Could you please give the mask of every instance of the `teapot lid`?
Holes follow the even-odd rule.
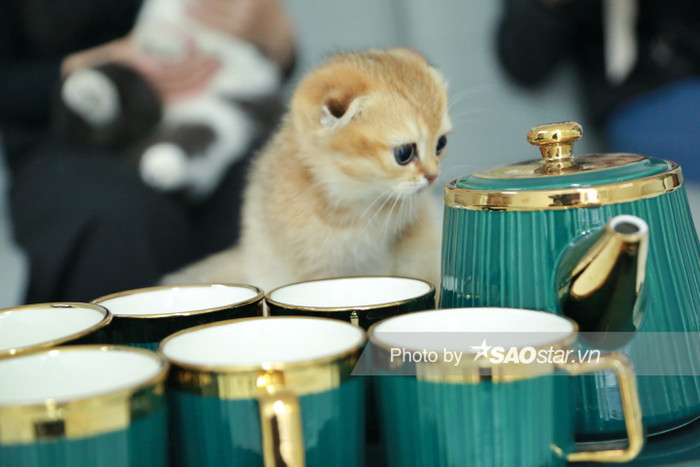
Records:
[[[524,210],[563,209],[633,201],[660,195],[677,189],[682,183],[681,168],[674,162],[635,154],[621,153],[573,155],[573,143],[582,137],[582,126],[575,122],[562,122],[535,127],[528,134],[528,141],[540,149],[542,158],[489,168],[454,180],[445,187],[445,201],[449,206],[477,210]]]

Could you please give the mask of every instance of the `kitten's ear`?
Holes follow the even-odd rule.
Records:
[[[357,114],[359,109],[360,99],[349,95],[338,98],[327,98],[322,108],[322,114],[320,122],[324,127],[331,128],[338,128],[346,125]]]

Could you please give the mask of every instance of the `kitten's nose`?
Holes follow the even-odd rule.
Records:
[[[425,177],[428,182],[429,185],[433,183],[437,178],[437,175],[433,174],[425,174]]]

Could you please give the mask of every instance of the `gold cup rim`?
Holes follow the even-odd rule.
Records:
[[[107,345],[93,344],[91,345],[75,345],[63,346],[47,349],[40,349],[36,351],[19,356],[16,358],[22,358],[45,354],[92,351],[96,350],[105,352],[122,351],[140,354],[152,359],[157,360],[160,364],[160,368],[155,375],[139,383],[125,388],[121,388],[93,395],[72,399],[68,401],[57,402],[50,398],[45,399],[43,403],[26,403],[4,404],[0,403],[0,412],[7,410],[38,408],[45,408],[47,405],[47,401],[54,401],[49,403],[54,407],[67,407],[72,405],[95,401],[102,399],[110,399],[122,395],[130,395],[165,380],[169,369],[169,363],[162,356],[155,352],[141,348],[122,345]]]
[[[494,363],[489,359],[467,360],[458,370],[454,367],[452,362],[445,362],[441,359],[434,362],[424,361],[415,363],[415,372],[414,377],[419,380],[442,383],[479,383],[483,381],[500,382],[509,382],[523,379],[527,379],[553,373],[555,369],[555,364],[543,364],[512,362]],[[571,324],[572,330],[560,338],[553,341],[539,345],[524,345],[511,347],[519,351],[529,346],[536,351],[553,348],[562,349],[569,349],[576,340],[579,330],[578,324],[568,317],[545,311],[522,308],[502,307],[470,307],[468,308],[446,308],[414,312],[409,315],[401,315],[388,318],[373,324],[367,331],[369,345],[379,350],[382,354],[373,357],[384,365],[386,357],[394,346],[382,342],[376,335],[377,328],[386,322],[398,319],[408,319],[418,314],[460,310],[464,311],[475,310],[515,310],[544,315],[563,320]],[[477,351],[461,351],[467,355],[477,355]],[[405,348],[412,351],[420,351],[424,350],[407,346]],[[422,332],[415,330],[395,331],[398,332]],[[425,349],[439,352],[444,349]]]
[[[294,316],[257,316],[252,317],[232,319],[199,325],[173,333],[159,342],[158,352],[169,364],[186,370],[211,373],[243,373],[265,371],[283,371],[328,364],[348,358],[362,350],[367,340],[367,335],[363,329],[346,322],[326,317]],[[186,362],[170,357],[165,353],[164,349],[168,342],[178,337],[210,328],[220,327],[253,321],[267,321],[270,320],[321,320],[325,322],[349,326],[361,333],[359,342],[350,348],[333,354],[315,358],[289,362],[263,362],[258,364],[220,365],[201,364]]]
[[[683,178],[681,167],[673,161],[666,161],[669,165],[669,169],[661,173],[633,180],[581,187],[567,187],[531,190],[488,190],[461,188],[456,186],[460,178],[454,179],[444,186],[444,200],[446,207],[469,210],[504,211],[525,211],[556,210],[600,206],[641,200],[655,197],[675,191],[683,185]]]
[[[433,284],[425,280],[413,277],[405,276],[383,275],[362,275],[360,276],[347,276],[301,281],[284,285],[276,288],[265,294],[265,302],[274,306],[288,310],[293,310],[309,312],[338,312],[367,311],[386,308],[401,306],[429,295],[437,290]],[[393,301],[360,306],[340,306],[326,307],[295,305],[278,301],[271,298],[272,294],[286,288],[310,283],[329,282],[338,280],[357,279],[376,279],[374,278],[402,279],[425,283],[429,289],[425,292],[409,298]]]
[[[103,318],[98,322],[91,326],[71,334],[55,338],[51,340],[26,346],[0,350],[0,361],[4,358],[14,357],[53,347],[85,337],[100,329],[105,327],[112,321],[113,317],[112,313],[105,307],[96,303],[78,302],[47,302],[45,303],[30,304],[7,308],[0,310],[0,314],[21,311],[31,311],[39,309],[54,308],[66,309],[71,308],[85,308],[94,310],[104,314]]]
[[[127,319],[153,319],[179,317],[187,317],[216,312],[233,308],[240,308],[264,300],[264,292],[259,288],[252,285],[235,283],[217,282],[201,284],[193,283],[170,285],[163,285],[140,288],[123,291],[99,297],[90,302],[96,304],[101,304],[109,300],[145,293],[172,290],[178,288],[200,288],[223,287],[242,288],[251,290],[257,293],[255,296],[245,300],[214,307],[195,310],[175,312],[138,315],[122,315],[111,312],[113,317],[120,320]],[[103,306],[108,309],[104,304]]]
[[[226,400],[241,399],[256,399],[260,394],[260,382],[271,378],[281,383],[283,387],[298,396],[323,392],[334,389],[348,380],[366,342],[366,334],[363,329],[346,322],[331,318],[300,316],[271,316],[234,319],[201,325],[175,333],[160,342],[158,351],[172,365],[168,384],[176,389],[202,396],[211,396]],[[167,356],[163,350],[170,340],[184,334],[203,329],[240,323],[254,320],[309,320],[329,322],[335,325],[348,326],[360,333],[358,342],[342,351],[321,357],[289,362],[262,362],[254,364],[212,365],[184,362]]]
[[[111,352],[126,352],[142,355],[158,363],[159,368],[156,374],[128,386],[59,401],[47,397],[40,402],[34,401],[0,404],[0,445],[24,444],[45,439],[57,439],[62,438],[73,439],[84,438],[125,429],[136,419],[146,416],[163,406],[161,402],[165,383],[170,367],[168,362],[161,356],[149,350],[133,347],[113,345],[73,345],[39,350],[16,357],[20,359],[44,354],[94,351]],[[60,426],[60,432],[40,433],[35,427],[46,424]]]

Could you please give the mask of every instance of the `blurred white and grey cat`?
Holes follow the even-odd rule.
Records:
[[[406,49],[343,54],[333,57],[301,82],[293,96],[290,109],[278,133],[254,162],[245,195],[241,240],[237,246],[207,258],[165,278],[166,283],[209,282],[223,281],[249,283],[267,290],[286,284],[310,279],[356,275],[399,275],[423,278],[436,285],[439,277],[440,233],[435,201],[427,190],[438,175],[451,125],[447,110],[446,85],[442,77],[421,55]]]
[[[141,8],[133,33],[134,45],[162,60],[177,62],[185,58],[190,42],[201,52],[215,58],[221,65],[204,91],[193,96],[165,106],[157,103],[143,91],[137,94],[142,102],[130,102],[134,92],[130,87],[139,85],[123,66],[110,64],[78,70],[66,78],[62,85],[61,98],[66,111],[72,114],[63,125],[63,132],[76,134],[91,143],[118,144],[125,139],[123,128],[128,126],[127,139],[139,136],[145,139],[138,146],[138,164],[143,179],[155,188],[166,191],[184,191],[195,199],[205,197],[215,188],[227,167],[244,154],[258,133],[249,111],[251,105],[275,94],[281,83],[281,73],[278,66],[266,57],[253,45],[200,23],[188,16],[186,7],[191,0],[146,0]]]

